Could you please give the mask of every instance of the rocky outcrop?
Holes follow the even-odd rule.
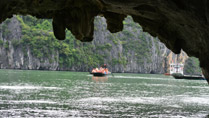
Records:
[[[112,34],[107,29],[106,19],[103,17],[97,17],[94,22],[95,25],[94,30],[94,39],[91,44],[81,45],[77,44],[74,40],[74,45],[70,45],[81,51],[82,50],[78,48],[86,48],[89,46],[94,48],[89,48],[90,52],[94,52],[94,55],[100,55],[102,58],[97,61],[102,60],[100,64],[98,61],[97,66],[103,63],[107,64],[109,69],[113,72],[143,73],[163,73],[169,70],[169,65],[172,61],[179,62],[184,62],[185,58],[187,58],[187,55],[183,53],[178,56],[173,53],[165,47],[165,45],[159,42],[159,40],[142,31],[141,26],[133,22],[133,19],[129,16],[123,21],[124,27],[123,31],[118,33]],[[56,48],[49,48],[54,44],[48,44],[48,47],[43,47],[46,45],[40,45],[47,50],[53,50],[54,53],[46,52],[49,56],[38,56],[45,53],[36,54],[38,48],[34,48],[34,43],[24,43],[23,41],[29,42],[27,41],[33,42],[38,39],[34,39],[35,35],[24,40],[24,37],[30,36],[30,31],[25,32],[25,28],[32,27],[37,27],[31,24],[32,23],[37,24],[41,22],[29,16],[25,17],[15,16],[13,18],[5,21],[0,27],[5,27],[0,30],[1,40],[4,43],[0,46],[1,50],[0,53],[1,57],[0,60],[1,68],[10,69],[22,69],[45,70],[58,70],[89,71],[88,69],[93,66],[87,64],[82,61],[76,60],[82,65],[76,65],[75,63],[71,65],[65,64],[67,63],[61,64],[59,63],[61,59],[59,57],[63,51]],[[44,36],[47,32],[43,32],[38,37]],[[51,28],[49,26],[45,28]],[[43,40],[46,38],[40,38]],[[62,40],[60,43],[64,43]],[[71,58],[73,60],[77,59]]]
[[[47,70],[56,70],[58,66],[58,62],[50,62],[50,59],[53,59],[58,57],[58,52],[56,51],[55,55],[50,55],[50,58],[42,58],[40,59],[36,57],[31,53],[31,49],[28,46],[24,48],[20,46],[18,47],[15,46],[15,42],[23,40],[22,39],[22,31],[20,23],[17,19],[18,18],[14,17],[12,18],[3,24],[0,25],[0,26],[2,30],[0,30],[0,41],[2,42],[0,48],[0,68],[3,69],[25,69],[36,70],[40,69]],[[4,25],[7,31],[3,30],[2,27],[4,27]],[[8,31],[8,34],[4,34],[7,33]]]
[[[164,44],[160,43],[158,39],[144,33],[139,25],[135,24],[133,24],[133,19],[130,17],[126,18],[123,23],[124,27],[123,31],[115,34],[110,33],[107,29],[107,24],[105,23],[106,19],[105,18],[97,17],[95,24],[96,29],[94,32],[94,38],[93,42],[95,46],[98,46],[107,43],[111,45],[111,48],[107,50],[102,50],[100,51],[100,55],[107,55],[109,56],[105,58],[104,62],[108,65],[110,65],[110,67],[111,71],[116,72],[137,73],[163,73],[165,72],[163,67],[165,55],[166,55],[165,51],[168,51]],[[130,43],[136,43],[132,45]],[[137,48],[137,44],[139,48]],[[119,60],[119,63],[115,63],[118,62]],[[130,33],[133,32],[135,33]],[[122,40],[117,40],[120,39]]]
[[[51,0],[34,0],[30,1],[26,0],[14,0],[8,1],[4,0],[0,0],[0,22],[4,21],[6,18],[10,18],[14,14],[30,14],[39,18],[49,18],[53,19],[53,23],[54,31],[56,37],[61,40],[65,38],[65,30],[66,28],[72,31],[76,38],[82,41],[91,41],[93,38],[93,20],[95,16],[100,15],[104,16],[107,20],[107,25],[108,29],[112,32],[120,31],[122,28],[122,21],[126,15],[130,15],[133,17],[134,21],[140,23],[145,31],[149,32],[152,36],[158,36],[161,41],[171,50],[176,53],[180,53],[182,48],[189,56],[193,56],[198,57],[200,61],[200,65],[203,69],[203,73],[209,81],[209,62],[208,64],[209,56],[209,48],[208,46],[209,42],[208,38],[209,36],[208,29],[209,31],[208,22],[209,16],[208,1],[206,0],[199,1],[195,0],[168,0],[161,0],[157,1],[153,0],[87,0],[61,0],[57,1]]]

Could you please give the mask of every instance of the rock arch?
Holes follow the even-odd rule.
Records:
[[[91,41],[93,38],[93,23],[94,17],[98,15],[103,16],[107,19],[108,28],[112,33],[116,32],[121,31],[123,27],[122,22],[124,18],[128,15],[132,16],[135,22],[137,22],[142,26],[144,30],[150,33],[151,35],[156,36],[169,48],[176,53],[180,53],[182,48],[189,56],[194,56],[199,58],[203,73],[209,82],[209,36],[209,4],[208,0],[203,0],[199,1],[195,0],[29,0],[0,0],[0,22],[3,22],[6,18],[10,18],[15,14],[27,15],[28,14],[35,16],[38,18],[48,18],[53,19],[53,23],[54,33],[57,39],[61,40],[65,39],[65,29],[69,29],[75,36],[78,40],[85,41]]]

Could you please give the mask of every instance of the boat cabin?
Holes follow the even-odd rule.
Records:
[[[171,63],[173,64],[170,64],[170,74],[177,73],[182,74],[183,76],[183,72],[184,64],[175,63]]]

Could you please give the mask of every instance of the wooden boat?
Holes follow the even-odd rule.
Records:
[[[204,76],[200,75],[183,75],[178,73],[175,73],[171,75],[176,79],[182,79],[195,80],[205,80]]]

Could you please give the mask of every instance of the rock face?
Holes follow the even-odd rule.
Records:
[[[61,40],[65,38],[65,30],[66,28],[72,31],[76,38],[82,41],[91,41],[93,38],[93,20],[95,16],[100,15],[104,16],[107,20],[107,27],[110,32],[116,32],[122,30],[122,21],[126,15],[130,15],[133,17],[134,21],[140,23],[144,30],[148,32],[154,36],[158,36],[161,41],[171,50],[176,53],[180,53],[182,48],[189,56],[194,56],[199,58],[203,73],[209,82],[209,62],[208,64],[209,56],[209,41],[208,39],[209,35],[208,31],[209,31],[208,23],[209,15],[209,4],[207,0],[203,0],[199,1],[195,0],[157,0],[159,1],[153,0],[96,0],[61,0],[57,1],[53,0],[34,0],[30,1],[26,0],[13,0],[9,1],[5,0],[0,0],[0,22],[2,22],[7,18],[12,17],[13,14],[30,14],[39,18],[49,18],[53,19],[53,23],[54,33],[57,38]]]
[[[101,64],[106,63],[111,72],[117,72],[140,73],[162,73],[169,72],[169,64],[173,62],[184,62],[187,57],[188,56],[184,53],[178,56],[173,53],[165,47],[165,45],[159,42],[159,40],[142,31],[141,26],[133,22],[133,20],[130,16],[126,18],[123,22],[124,28],[121,32],[113,34],[108,31],[107,28],[106,19],[103,17],[97,17],[94,22],[95,25],[94,30],[94,39],[91,43],[83,44],[73,39],[65,39],[71,41],[66,43],[68,46],[70,43],[74,43],[69,47],[75,47],[71,50],[77,50],[79,55],[84,58],[88,58],[89,56],[81,53],[83,48],[86,53],[86,49],[94,53],[92,58],[98,55],[103,58],[97,59],[94,58],[94,61],[100,61],[93,64],[86,63],[85,61],[77,59],[75,55],[69,56],[73,58],[63,57],[67,60],[76,60],[77,63],[73,62],[72,66],[66,63],[61,63],[63,50],[62,49],[52,48],[54,43],[48,43],[48,47],[45,47],[46,43],[42,42],[41,47],[48,51],[45,53],[37,53],[37,51],[43,52],[39,48],[35,48],[34,45],[38,43],[41,40],[47,40],[43,37],[52,30],[50,24],[46,23],[46,20],[38,20],[30,16],[23,17],[19,16],[14,16],[13,18],[7,19],[4,23],[0,25],[0,36],[1,34],[0,42],[2,42],[0,46],[0,62],[1,68],[8,69],[18,69],[49,70],[63,70],[84,71],[88,71],[93,65],[98,67]],[[38,26],[40,22],[46,30],[39,32],[40,34],[36,35],[34,28]],[[28,37],[32,34],[30,34],[30,28],[33,28],[32,37]],[[50,39],[49,41],[53,42],[57,42],[57,40]],[[66,42],[60,41],[61,44]],[[49,25],[43,25],[43,23],[47,24]],[[56,47],[63,47],[61,45]],[[26,33],[25,30],[29,30]],[[23,37],[27,37],[27,41],[25,38]],[[46,56],[40,56],[41,54]]]
[[[15,17],[13,18],[7,22],[1,25],[0,26],[1,27],[0,34],[0,39],[1,43],[0,50],[0,68],[3,69],[26,69],[35,70],[39,69],[48,70],[56,70],[58,66],[58,62],[49,62],[50,58],[42,58],[40,59],[32,55],[31,51],[29,47],[30,46],[25,47],[24,51],[22,47],[17,47],[15,46],[15,42],[22,40],[22,32],[20,23]],[[58,52],[55,52],[55,55],[50,55],[51,58],[55,58],[56,53],[58,56]],[[4,25],[6,28],[3,29]]]
[[[121,32],[113,34],[111,34],[107,29],[106,31],[107,27],[106,20],[103,18],[99,18],[97,17],[95,24],[96,29],[94,32],[94,38],[93,43],[96,47],[97,46],[104,44],[110,44],[111,48],[107,50],[103,51],[104,50],[100,50],[100,55],[109,55],[105,58],[104,62],[111,66],[110,69],[114,72],[138,73],[164,73],[165,71],[164,67],[163,66],[165,62],[164,63],[164,58],[166,58],[166,53],[165,52],[169,51],[165,46],[164,44],[160,43],[158,39],[153,37],[148,34],[143,32],[140,26],[133,24],[132,18],[130,17],[126,18],[123,22],[124,26],[124,28]],[[130,33],[133,32],[135,33]],[[95,49],[94,52],[96,51]]]

